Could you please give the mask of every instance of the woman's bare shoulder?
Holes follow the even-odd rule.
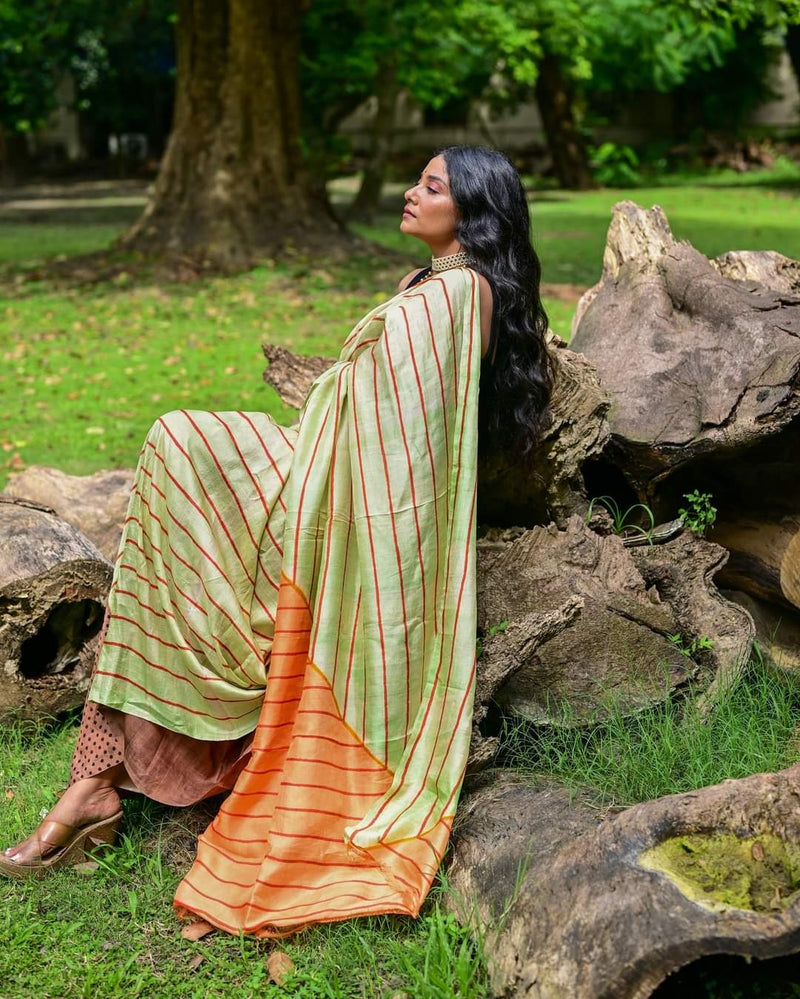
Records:
[[[412,278],[423,268],[416,267],[410,271],[402,278],[398,284],[397,289],[398,292],[405,290]]]

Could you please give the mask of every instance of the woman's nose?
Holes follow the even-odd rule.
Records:
[[[416,185],[409,188],[404,192],[404,196],[405,200],[410,201],[416,193],[417,186]]]

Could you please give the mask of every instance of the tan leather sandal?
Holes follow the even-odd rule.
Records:
[[[0,851],[0,874],[12,878],[21,878],[42,876],[50,870],[76,865],[88,860],[87,851],[102,846],[113,845],[123,813],[121,808],[117,813],[108,818],[76,828],[56,820],[45,820],[35,834],[41,850],[58,846],[43,856],[27,862],[16,862]]]

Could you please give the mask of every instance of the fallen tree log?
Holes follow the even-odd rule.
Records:
[[[674,517],[691,489],[711,493],[718,511],[714,538],[731,549],[732,558],[719,582],[787,606],[797,606],[800,599],[800,462],[800,324],[800,264],[776,253],[732,252],[710,261],[685,241],[675,239],[659,206],[646,210],[627,200],[616,204],[607,239],[602,278],[581,298],[573,320],[572,346],[592,362],[613,402],[608,414],[611,437],[595,465],[584,469],[592,492],[615,492],[621,507],[636,500],[650,504],[658,521]]]
[[[100,471],[88,476],[73,476],[51,467],[33,465],[21,472],[11,476],[2,496],[25,499],[49,508],[92,542],[107,559],[113,562],[116,557],[124,519],[133,483],[133,470],[118,470]]]
[[[705,686],[720,674],[730,683],[749,654],[755,626],[747,611],[725,599],[714,584],[714,572],[728,557],[724,549],[684,532],[663,544],[628,549],[617,535],[599,536],[574,514],[562,532],[553,524],[520,533],[513,541],[478,541],[478,626],[484,633],[507,620],[510,628],[493,637],[492,658],[502,660],[505,642],[512,644],[505,658],[513,664],[492,694],[512,714],[540,724],[585,724],[605,718],[611,710],[630,715],[662,700],[695,677]],[[581,610],[551,637],[523,646],[518,639],[524,621],[541,619],[548,613],[562,613],[578,597]],[[699,647],[703,636],[712,643],[710,648]]]
[[[92,666],[93,644],[100,630],[113,567],[87,538],[53,513],[21,500],[4,499],[0,504],[0,666],[0,715],[14,715],[29,718],[51,715],[83,703]]]
[[[455,821],[449,862],[447,903],[462,920],[476,919],[484,931],[494,995],[521,995],[535,999],[647,999],[669,974],[702,957],[721,953],[766,959],[800,951],[800,765],[775,774],[760,774],[604,813],[587,799],[549,782],[536,785],[496,772],[483,776],[483,787],[464,797]]]

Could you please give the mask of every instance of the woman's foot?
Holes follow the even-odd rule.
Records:
[[[77,829],[110,819],[120,811],[120,799],[115,787],[103,776],[81,779],[68,788],[31,836],[20,843],[3,851],[3,857],[15,863],[26,865],[45,859],[74,837]]]

